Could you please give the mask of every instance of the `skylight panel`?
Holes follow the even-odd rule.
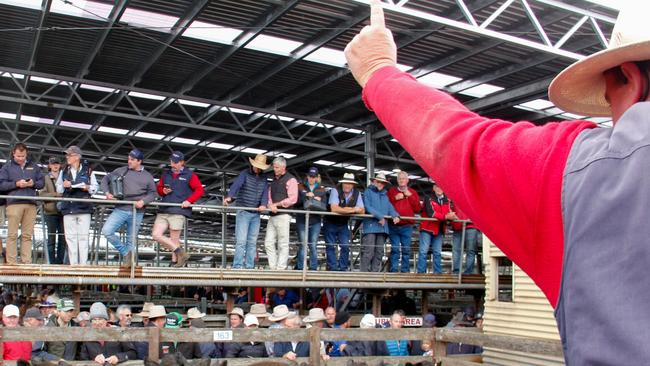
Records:
[[[495,92],[503,90],[503,88],[489,84],[483,84],[458,92],[461,94],[479,98],[484,97]]]
[[[54,13],[63,14],[78,17],[93,19],[105,20],[109,16],[113,6],[110,4],[106,4],[98,2],[81,0],[70,0],[72,4],[68,4],[62,1],[52,1],[50,11]]]
[[[361,130],[357,129],[347,129],[345,132],[356,134],[364,134],[365,132]]]
[[[461,78],[456,77],[436,72],[433,72],[418,78],[419,81],[425,84],[438,88],[442,88],[448,85],[452,84],[461,80]]]
[[[172,142],[185,144],[194,145],[198,144],[201,141],[199,140],[193,139],[180,137],[176,137],[171,140]]]
[[[87,84],[81,84],[79,87],[82,89],[94,90],[97,91],[109,93],[115,92],[115,89],[104,87]]]
[[[344,168],[355,171],[360,171],[365,169],[365,167],[361,166],[353,165],[349,165]]]
[[[109,133],[122,135],[126,135],[128,132],[128,130],[127,129],[123,129],[105,126],[100,126],[97,131]]]
[[[62,82],[59,80],[48,78],[41,77],[35,76],[33,76],[29,79],[36,82],[37,82],[49,84],[58,84]]]
[[[66,121],[61,121],[60,124],[61,126],[65,126],[75,128],[88,130],[89,129],[93,126],[91,125],[82,123]]]
[[[333,128],[334,126],[330,124],[325,124],[318,122],[313,121],[309,121],[305,123],[305,124],[309,126],[316,126],[328,128]]]
[[[253,113],[252,111],[244,109],[237,108],[233,108],[231,107],[226,109],[234,113],[241,114],[249,114]]]
[[[607,7],[611,8],[609,9],[620,10],[621,8],[621,1],[619,0],[585,0],[588,2]]]
[[[127,8],[120,19],[120,23],[127,23],[131,25],[142,27],[149,27],[156,28],[155,30],[163,32],[169,32],[172,27],[176,24],[179,19],[180,18],[167,15],[131,8]]]
[[[266,150],[259,149],[242,146],[240,151],[245,153],[256,154],[262,154],[266,153]]]
[[[10,78],[13,76],[14,79],[24,79],[24,75],[20,74],[14,73],[3,72],[0,76],[8,78]]]
[[[16,119],[16,114],[10,113],[8,113],[0,112],[0,118],[11,119]]]
[[[142,132],[143,131],[135,133],[135,136],[138,137],[156,140],[162,140],[165,136],[161,134],[150,133],[148,132]]]
[[[289,55],[297,48],[302,45],[302,43],[283,38],[265,35],[261,34],[256,37],[249,43],[244,48],[254,49],[259,51],[268,52],[285,56]]]
[[[224,44],[232,44],[235,38],[237,38],[243,31],[236,29],[199,21],[195,21],[184,31],[183,36],[186,37]]]
[[[213,142],[206,145],[209,147],[217,149],[228,150],[232,149],[234,146],[234,145],[219,143]]]
[[[42,2],[39,0],[0,0],[0,4],[10,5],[20,7],[34,9],[40,9],[41,7]]]
[[[182,99],[178,99],[178,102],[184,105],[192,106],[196,107],[205,108],[209,106],[211,104],[199,102]]]
[[[561,116],[569,119],[576,120],[581,120],[585,118],[585,116],[580,115],[566,112],[561,115]]]
[[[146,99],[155,100],[161,101],[165,99],[165,97],[146,93],[136,92],[132,91],[128,93],[128,95],[133,97]]]
[[[47,124],[51,124],[53,123],[53,119],[38,117],[36,116],[22,115],[20,119],[25,121],[38,123]],[[15,119],[15,114],[14,117]]]
[[[343,67],[347,62],[343,51],[326,47],[321,47],[304,58],[305,60],[329,65],[339,67]]]
[[[326,166],[331,166],[337,163],[334,162],[325,160],[318,160],[314,162],[314,164]]]
[[[519,104],[520,107],[521,106],[532,109],[537,110],[542,110],[554,107],[553,103],[547,100],[541,99],[537,99],[524,103]]]

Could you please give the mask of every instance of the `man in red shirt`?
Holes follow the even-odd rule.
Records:
[[[389,236],[391,244],[390,265],[390,272],[400,272],[409,273],[409,267],[411,236],[413,230],[414,220],[400,220],[398,224],[389,223]],[[390,188],[387,193],[390,202],[393,206],[400,216],[412,217],[421,211],[420,197],[416,191],[408,186],[409,178],[408,173],[404,171],[399,171],[397,178],[397,185]],[[400,267],[400,250],[402,258]]]
[[[6,342],[3,342],[3,360],[7,361],[10,360],[24,360],[28,361],[31,359],[32,345],[31,341],[12,341]],[[3,308],[2,317],[2,321],[5,328],[15,328],[19,326],[19,308],[14,305],[7,305]]]

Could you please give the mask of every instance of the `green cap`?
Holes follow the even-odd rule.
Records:
[[[164,327],[166,328],[177,329],[181,327],[182,323],[182,316],[180,313],[176,312],[170,312],[166,317],[166,322]]]
[[[65,299],[60,299],[57,303],[57,310],[62,311],[66,311],[75,310],[75,306],[73,300],[63,298]]]

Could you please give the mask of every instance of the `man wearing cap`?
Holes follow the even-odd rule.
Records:
[[[66,251],[63,226],[63,219],[55,201],[44,201],[43,204],[44,217],[47,228],[47,242],[48,264],[63,264]],[[61,173],[61,162],[59,158],[53,156],[48,159],[47,174],[44,175],[44,188],[38,192],[40,197],[59,197],[62,195],[56,191],[56,183]]]
[[[240,328],[242,327],[242,323],[244,318],[244,313],[243,309],[238,307],[234,307],[227,315],[228,315],[229,322],[229,326],[231,329]]]
[[[90,230],[91,216],[93,212],[93,203],[64,201],[59,203],[60,210],[63,215],[63,221],[65,229],[65,236],[68,249],[68,255],[69,263],[73,265],[77,264],[86,265],[88,260],[88,251],[90,240]],[[68,198],[88,199],[98,191],[98,184],[95,176],[92,172],[89,162],[82,159],[82,153],[80,148],[73,145],[66,150],[66,167],[56,182],[57,192]]]
[[[362,222],[362,227],[363,235],[361,241],[361,253],[360,270],[363,272],[379,272],[381,269],[385,242],[388,235],[389,228],[385,216],[390,216],[390,220],[394,225],[400,222],[399,215],[389,200],[385,186],[391,183],[386,178],[384,174],[378,173],[372,180],[372,185],[364,192],[363,199],[366,211],[374,217],[370,218],[364,218]]]
[[[267,226],[264,243],[270,270],[283,270],[287,269],[288,258],[289,254],[289,243],[291,215],[287,213],[279,213],[277,209],[291,209],[296,203],[298,199],[298,183],[296,178],[287,171],[285,158],[278,156],[273,161],[274,180],[269,184],[268,205],[268,209],[271,211]]]
[[[534,280],[554,306],[567,364],[645,364],[650,357],[650,348],[646,346],[650,314],[637,312],[650,300],[646,257],[650,257],[650,225],[645,224],[646,210],[650,201],[650,176],[646,172],[650,157],[650,105],[647,101],[649,88],[650,28],[646,26],[649,2],[626,2],[620,11],[607,49],[576,62],[559,74],[549,87],[550,100],[565,111],[588,116],[611,116],[614,128],[597,128],[595,123],[584,121],[553,123],[540,126],[525,122],[516,123],[480,117],[445,93],[426,86],[396,68],[396,48],[390,33],[385,26],[380,2],[373,0],[371,24],[348,45],[346,53],[353,74],[363,88],[363,99],[391,133],[426,171],[437,179],[454,201],[498,247]],[[598,316],[616,313],[616,317]]]
[[[90,313],[86,311],[82,311],[84,312],[79,312],[79,314],[72,320],[80,327],[87,327],[89,326],[90,318]]]
[[[7,361],[12,360],[31,360],[32,344],[30,341],[2,341],[3,349],[3,360]],[[2,313],[2,323],[5,328],[14,328],[19,327],[19,322],[20,312],[18,307],[12,304],[4,306]]]
[[[265,210],[268,202],[268,187],[267,176],[263,172],[270,167],[266,162],[266,156],[262,154],[258,154],[254,159],[249,158],[250,168],[243,170],[238,176],[229,188],[228,194],[224,199],[224,205],[228,205],[234,200],[237,207],[243,207],[252,208],[249,210],[237,210],[236,216],[235,239],[235,251],[233,265],[234,270],[242,268],[250,269],[254,268],[254,262],[257,252],[257,241],[260,225],[260,212]],[[257,211],[251,210],[256,207]]]
[[[23,326],[27,328],[38,328],[44,325],[44,318],[39,309],[35,307],[27,309],[23,317]],[[32,350],[31,355],[32,359],[40,359],[46,361],[62,361],[63,359],[52,354],[48,352],[45,346],[45,342],[41,341],[32,341]]]
[[[161,206],[155,220],[152,232],[152,238],[172,252],[172,267],[183,267],[190,256],[180,245],[180,235],[186,220],[192,216],[192,210],[190,205],[194,203],[205,193],[197,174],[185,166],[184,153],[175,150],[170,156],[170,169],[164,170],[158,182],[157,190],[164,203],[180,203],[182,206]],[[169,228],[169,237],[164,236],[164,232]]]
[[[193,307],[188,310],[187,314],[187,318],[191,329],[201,329],[206,327],[204,320],[206,313],[200,311],[197,307]],[[221,357],[221,355],[218,351],[215,342],[202,342],[198,343],[200,358],[206,357],[209,358],[214,358]]]
[[[49,322],[51,318],[56,318],[56,310],[57,304],[59,300],[56,296],[46,296],[45,300],[42,300],[37,306],[41,312],[44,318],[45,323]]]
[[[342,357],[347,346],[347,340],[338,340],[327,343],[329,344],[326,347],[328,356],[333,357]],[[336,314],[334,329],[346,329],[350,328],[350,323],[351,315],[346,311],[341,311]]]
[[[447,226],[447,220],[453,220],[457,218],[451,210],[449,200],[435,180],[432,184],[432,191],[429,195],[424,195],[423,210],[423,217],[438,219],[437,221],[431,220],[423,220],[420,225],[419,245],[417,265],[417,273],[426,273],[429,248],[432,247],[433,257],[433,273],[438,274],[442,274],[442,244]]]
[[[390,272],[399,272],[408,273],[409,271],[411,240],[414,222],[413,220],[401,220],[396,224],[389,223],[389,236],[391,244],[390,263]],[[409,180],[409,176],[407,172],[403,171],[399,171],[397,175],[397,185],[392,187],[388,191],[388,197],[391,203],[400,216],[413,217],[420,212],[422,208],[419,195],[414,189],[408,186]],[[400,253],[401,255],[401,266],[400,263]]]
[[[231,342],[225,345],[226,350],[224,358],[264,358],[268,356],[264,342],[250,342]],[[249,313],[244,317],[244,326],[248,329],[255,329],[259,327],[259,321],[257,316]]]
[[[109,364],[113,365],[127,361],[137,359],[137,354],[133,342],[92,341],[87,341],[82,343],[79,358],[81,360],[91,360],[101,365]],[[97,302],[91,305],[90,312],[91,327],[94,329],[101,329],[109,327],[108,318],[106,307],[103,303]]]
[[[372,340],[368,341],[348,341],[344,351],[343,352],[343,356],[377,356],[378,354],[377,350],[379,342],[383,343],[383,341],[375,341]],[[359,326],[360,329],[376,329],[376,319],[374,315],[370,314],[365,314],[360,321]]]
[[[303,250],[305,234],[305,230],[307,230],[307,243],[306,245],[309,249],[309,270],[317,270],[318,262],[317,243],[321,228],[322,222],[322,215],[316,214],[310,214],[309,223],[305,225],[305,214],[296,214],[296,228],[299,244],[296,262],[295,269],[299,270],[303,269],[304,255]],[[321,185],[321,181],[319,173],[316,167],[309,168],[305,182],[298,185],[298,198],[297,207],[301,209],[313,211],[322,211],[326,210],[326,199],[327,191]]]
[[[326,258],[328,271],[347,271],[349,266],[349,243],[351,235],[349,227],[349,217],[345,216],[331,215],[327,215],[324,219],[324,234],[326,246]],[[365,210],[363,201],[360,191],[356,189],[357,183],[353,173],[344,173],[343,177],[338,183],[337,187],[329,191],[328,204],[331,212],[337,213],[343,215],[364,214]],[[337,242],[339,251],[337,259]]]
[[[6,204],[6,214],[8,221],[5,262],[10,265],[17,265],[17,241],[19,226],[21,233],[21,249],[20,256],[22,264],[28,264],[32,262],[32,250],[34,226],[37,210],[36,201],[15,199],[9,198]],[[39,166],[28,157],[28,147],[22,143],[16,143],[12,149],[12,159],[5,164],[0,170],[0,192],[10,196],[36,196],[36,190],[44,188],[44,178]]]
[[[134,260],[132,256],[134,248],[133,233],[137,239],[138,232],[144,215],[144,206],[154,200],[156,195],[156,187],[153,178],[150,173],[146,171],[142,165],[144,155],[139,149],[134,149],[128,154],[128,166],[118,168],[104,177],[101,184],[102,189],[106,194],[107,199],[111,200],[116,199],[110,189],[111,181],[118,183],[121,179],[123,196],[122,200],[133,201],[137,210],[135,214],[135,223],[133,223],[133,204],[118,204],[107,219],[102,229],[102,233],[111,245],[117,249],[122,256],[124,265],[131,266]],[[127,226],[124,244],[116,233],[123,224]]]
[[[73,326],[72,319],[74,317],[75,307],[73,299],[63,298],[57,302],[57,316],[50,318],[48,322],[44,325],[47,327],[59,327],[64,328]],[[50,341],[45,343],[48,352],[60,358],[70,361],[74,360],[77,353],[77,342],[71,341]]]

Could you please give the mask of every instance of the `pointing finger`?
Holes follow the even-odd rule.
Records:
[[[370,7],[371,5],[371,10],[370,23],[372,27],[385,28],[385,22],[383,9],[380,0],[371,0]]]

